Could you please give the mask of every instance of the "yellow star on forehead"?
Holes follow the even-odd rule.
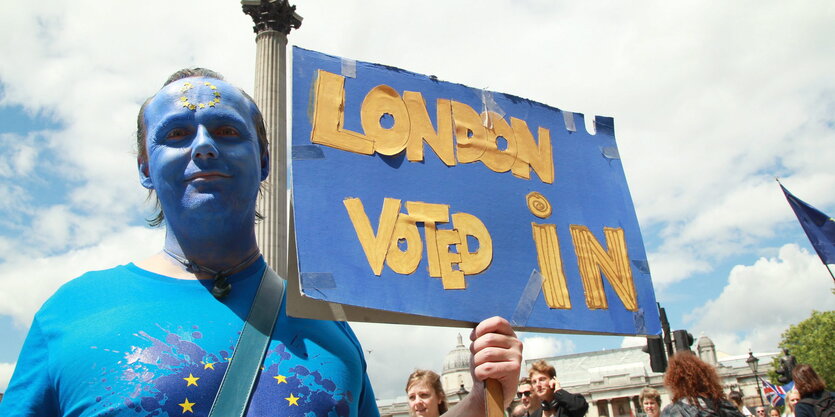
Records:
[[[291,393],[290,397],[284,398],[288,401],[288,405],[294,405],[298,406],[298,401],[300,397],[296,397]]]
[[[187,411],[193,413],[193,409],[191,408],[197,403],[191,402],[189,402],[188,398],[186,398],[184,403],[177,404],[183,408],[182,414],[183,412],[183,414]]]
[[[286,377],[282,375],[279,375],[272,377],[277,380],[277,384],[283,383],[287,383],[286,378]]]
[[[190,372],[189,377],[185,378],[183,378],[186,382],[187,380],[187,386],[192,386],[190,385],[198,386],[197,381],[201,378],[197,377],[194,377]]]
[[[204,109],[208,107],[213,107],[220,102],[221,94],[214,85],[207,81],[203,81],[203,85],[209,87],[213,92],[214,99],[204,102],[192,103],[184,93],[193,88],[192,84],[188,82],[184,83],[181,89],[183,95],[179,97],[179,102],[181,106],[193,111],[200,109]]]
[[[204,365],[204,369],[210,369],[214,370],[214,363],[212,362],[205,362]]]

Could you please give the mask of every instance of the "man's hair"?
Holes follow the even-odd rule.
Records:
[[[531,381],[529,377],[522,377],[519,381],[517,385],[517,387],[523,385],[531,385]]]
[[[441,400],[438,407],[439,415],[445,413],[448,409],[446,396],[438,374],[430,370],[424,370],[418,369],[411,373],[407,381],[405,389],[406,393],[413,385],[421,383],[425,384],[435,391],[435,393],[439,398]]]
[[[641,406],[643,407],[643,403],[645,399],[651,399],[655,401],[660,408],[661,404],[661,397],[659,391],[653,388],[647,387],[642,390],[639,396],[639,401],[641,402]]]
[[[137,131],[136,135],[137,145],[137,157],[139,162],[146,162],[148,157],[146,144],[147,132],[147,127],[145,124],[144,115],[146,107],[156,95],[147,98],[140,108],[137,119]],[[251,103],[253,111],[252,117],[252,121],[256,129],[261,156],[268,150],[268,141],[266,127],[262,115],[255,102],[246,92],[239,88],[242,95]],[[205,77],[224,81],[224,77],[219,72],[204,68],[196,67],[181,69],[170,75],[162,86],[162,88],[178,80],[193,77]],[[164,214],[161,208],[159,199],[155,197],[155,216],[145,219],[152,228],[161,225],[164,221]],[[260,213],[256,212],[256,219],[259,220],[264,218]],[[154,195],[154,191],[149,189],[148,200]]]
[[[556,377],[556,372],[554,367],[550,365],[544,360],[538,360],[531,365],[528,376],[531,378],[534,372],[545,374],[552,378]]]
[[[738,391],[730,391],[728,395],[728,399],[738,408],[742,406],[743,402],[743,398],[742,394]]]
[[[812,366],[805,364],[799,364],[793,369],[792,376],[795,383],[795,387],[800,394],[801,398],[808,395],[816,392],[825,390],[826,385],[822,378],[816,373]]]
[[[664,383],[672,393],[672,402],[676,402],[686,397],[690,403],[698,405],[697,396],[716,402],[726,398],[718,375],[714,367],[704,362],[691,352],[680,352],[673,355],[669,360],[668,367],[664,377]]]

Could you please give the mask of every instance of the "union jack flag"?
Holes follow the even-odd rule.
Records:
[[[774,407],[778,406],[783,405],[785,399],[786,393],[792,389],[794,385],[794,382],[790,382],[790,383],[784,386],[775,385],[761,378],[763,386],[763,393],[765,394],[766,398]]]

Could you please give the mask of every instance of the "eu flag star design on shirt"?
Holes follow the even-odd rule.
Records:
[[[198,386],[197,381],[201,378],[197,377],[195,377],[191,374],[193,373],[189,373],[189,377],[183,378],[187,383],[187,386],[193,386],[191,385]]]
[[[193,413],[193,409],[191,408],[197,403],[191,402],[189,402],[188,398],[186,398],[184,402],[179,404],[178,405],[183,408],[182,409],[182,413],[184,413],[187,411]]]
[[[134,346],[125,357],[128,367],[127,371],[112,370],[112,375],[127,384],[126,388],[120,395],[123,403],[136,412],[157,412],[171,416],[187,414],[204,417],[209,410],[228,366],[226,359],[234,353],[232,348],[215,352],[208,352],[200,347],[201,334],[196,331],[188,335],[179,335],[169,331],[160,339],[140,330],[136,335],[148,342],[149,346]],[[264,407],[274,410],[291,408],[297,412],[319,415],[349,416],[350,393],[339,390],[335,383],[317,370],[301,364],[281,343],[271,346],[261,370],[261,384],[257,384],[247,415],[261,415]],[[101,405],[106,407],[113,406],[114,402],[102,401]]]

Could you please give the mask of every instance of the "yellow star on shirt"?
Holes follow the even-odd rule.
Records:
[[[190,372],[189,377],[185,378],[183,378],[186,382],[187,380],[187,387],[193,385],[198,387],[197,380],[201,379],[198,377],[194,377]]]
[[[298,402],[299,397],[293,397],[295,396],[291,393],[290,397],[284,399],[288,401],[288,405],[294,405],[298,406]]]
[[[183,412],[183,414],[187,411],[193,413],[193,409],[191,408],[197,403],[189,402],[188,398],[186,398],[184,403],[177,404],[183,408],[182,414]]]
[[[204,369],[210,369],[214,370],[214,363],[210,362],[205,362],[204,365]]]
[[[286,378],[286,377],[282,375],[279,375],[272,377],[277,380],[277,384],[283,383],[287,383]]]

